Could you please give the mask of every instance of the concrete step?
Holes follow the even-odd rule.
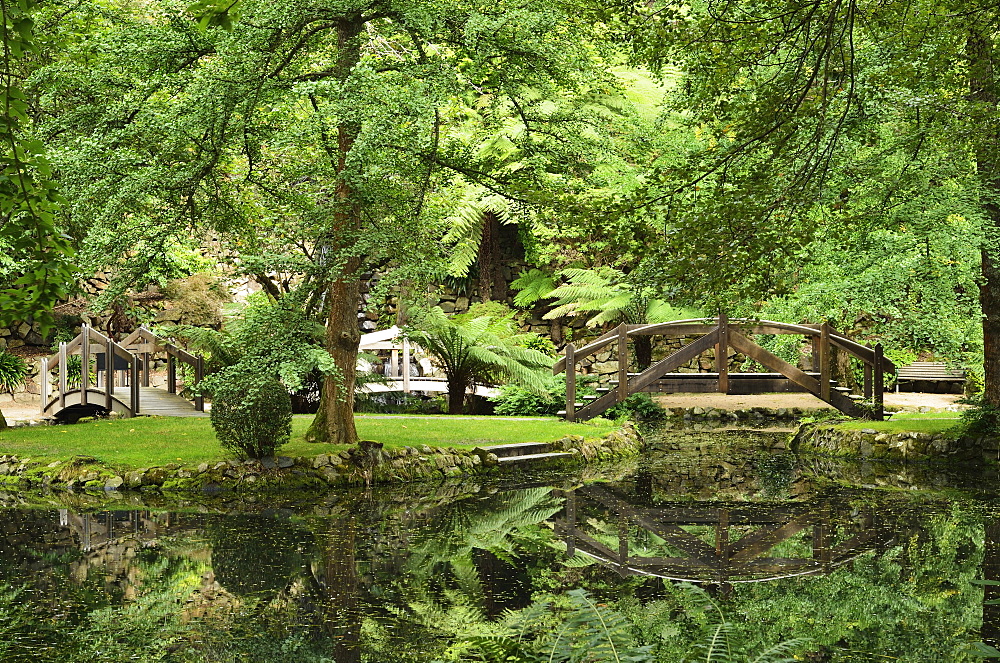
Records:
[[[535,454],[548,452],[550,447],[549,443],[529,443],[519,443],[481,447],[482,450],[494,454],[500,459],[519,456],[526,454]]]
[[[497,459],[500,464],[510,464],[529,463],[548,460],[573,457],[575,454],[564,452],[549,452],[547,453],[540,453],[501,457]]]

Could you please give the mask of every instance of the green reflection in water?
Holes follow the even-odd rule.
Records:
[[[20,509],[0,509],[0,661],[292,661],[381,662],[583,660],[680,661],[709,655],[704,646],[726,634],[731,660],[749,660],[781,642],[803,661],[967,661],[983,620],[982,591],[968,582],[1000,568],[993,516],[978,503],[882,491],[816,491],[803,486],[810,468],[789,457],[771,461],[753,456],[744,459],[690,458],[652,465],[623,481],[598,486],[564,483],[506,490],[481,486],[451,489],[451,495],[378,493],[340,494],[317,507],[247,513],[182,513],[130,511],[87,514]],[[703,592],[656,576],[716,581]],[[711,487],[718,499],[696,499]]]

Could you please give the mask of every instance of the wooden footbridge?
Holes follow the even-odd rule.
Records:
[[[144,415],[179,416],[205,416],[203,399],[200,395],[189,401],[178,394],[178,364],[188,365],[189,384],[196,384],[204,376],[203,357],[191,354],[142,326],[119,343],[84,324],[80,334],[69,343],[61,343],[57,353],[42,360],[40,379],[41,383],[41,413],[50,416],[73,419],[94,414],[115,412],[124,417]],[[165,389],[150,387],[150,369],[153,358],[165,355],[167,362],[167,377]],[[71,356],[80,356],[80,375],[70,375],[69,365]]]
[[[867,347],[848,338],[827,325],[802,325],[759,320],[730,320],[724,315],[717,318],[695,319],[644,325],[621,325],[581,348],[568,343],[564,355],[553,367],[553,374],[566,373],[567,406],[564,415],[569,420],[588,419],[597,416],[634,393],[645,392],[717,392],[727,394],[750,394],[786,391],[804,391],[812,394],[846,414],[858,418],[880,420],[884,419],[883,400],[883,374],[896,371],[895,365],[884,357],[881,345]],[[610,346],[617,349],[618,377],[610,386],[598,388],[596,396],[584,396],[585,403],[577,403],[577,370],[586,359]],[[643,336],[697,337],[678,350],[639,373],[628,373],[629,360],[628,341]],[[812,345],[812,371],[802,371],[749,339],[752,334],[792,334],[804,336]],[[832,377],[837,352],[843,352],[862,365],[864,379],[861,393],[852,393],[850,388],[839,385]],[[773,372],[769,373],[731,373],[728,368],[728,348],[741,353]],[[675,371],[708,350],[715,351],[715,372],[681,373]]]

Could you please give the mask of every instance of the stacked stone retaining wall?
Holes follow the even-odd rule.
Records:
[[[502,466],[495,455],[482,448],[469,450],[423,446],[387,449],[371,444],[365,451],[358,447],[312,457],[280,457],[261,460],[225,460],[193,467],[170,464],[119,473],[92,457],[80,456],[64,461],[39,462],[27,457],[0,455],[0,485],[73,491],[197,491],[211,493],[229,490],[252,491],[275,489],[324,489],[338,486],[420,481],[437,481],[458,477],[523,471],[521,467]],[[551,444],[553,449],[573,454],[550,462],[570,465],[637,456],[643,440],[634,427],[627,425],[597,440],[588,440],[578,435],[568,435]]]
[[[930,433],[910,431],[900,432],[880,432],[874,429],[849,429],[833,424],[808,423],[801,426],[792,440],[791,449],[800,452],[812,452],[864,458],[915,461],[940,459],[963,460],[982,460],[982,442],[969,438],[961,438],[945,433]]]

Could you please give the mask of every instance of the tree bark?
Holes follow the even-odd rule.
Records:
[[[652,336],[635,336],[634,340],[635,358],[638,370],[641,372],[650,367],[652,363]]]
[[[0,430],[4,430],[4,429],[8,428],[8,425],[2,411],[0,411]]]
[[[462,414],[465,400],[465,393],[469,381],[461,377],[448,376],[447,380],[448,390],[448,415],[455,415]]]
[[[983,191],[985,212],[987,218],[982,249],[982,278],[980,284],[980,300],[983,317],[984,355],[984,395],[987,405],[1000,409],[1000,257],[997,252],[1000,235],[1000,181],[996,151],[1000,133],[995,125],[998,106],[997,83],[993,66],[993,46],[990,36],[973,28],[967,42],[967,53],[969,60],[969,77],[970,99],[979,105],[973,112],[979,119],[975,150],[977,172]]]
[[[358,439],[353,413],[356,369],[360,332],[357,314],[360,303],[360,256],[351,256],[336,268],[340,270],[327,289],[328,316],[325,343],[339,370],[340,375],[325,377],[318,412],[306,436],[307,441],[353,445]],[[331,256],[350,250],[361,224],[361,215],[350,185],[344,177],[347,157],[361,129],[356,124],[344,122],[337,128],[337,143],[335,150],[323,136],[327,151],[332,152],[338,177],[335,192],[336,208],[326,243]],[[338,42],[337,79],[344,82],[360,58],[361,51],[359,37],[364,28],[364,21],[360,17],[342,18],[337,25]]]
[[[478,255],[479,281],[479,293],[481,301],[496,301],[505,302],[508,294],[506,282],[502,274],[500,255],[500,219],[498,215],[490,210],[483,213],[483,230]]]
[[[307,441],[354,445],[358,440],[353,411],[357,359],[360,337],[357,313],[360,296],[360,283],[357,277],[359,259],[351,259],[345,267],[344,277],[333,282],[328,289],[329,314],[326,329],[325,346],[339,368],[340,376],[325,376],[318,412],[306,436]]]

